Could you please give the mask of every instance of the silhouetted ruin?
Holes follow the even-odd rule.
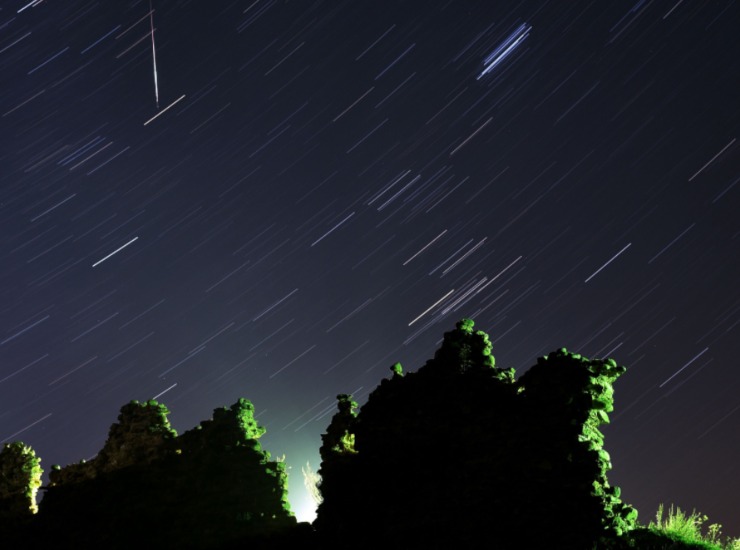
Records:
[[[453,331],[446,333],[441,349],[417,372],[404,375],[399,364],[392,366],[393,377],[382,381],[356,415],[350,395],[339,395],[339,409],[323,438],[321,471],[323,500],[315,524],[318,531],[337,541],[361,532],[366,540],[412,546],[423,541],[437,547],[472,547],[475,540],[515,540],[520,548],[586,548],[600,537],[617,537],[634,527],[637,511],[620,501],[618,488],[609,486],[606,475],[611,466],[598,425],[608,422],[607,412],[612,411],[612,383],[625,369],[611,360],[590,360],[562,349],[543,358],[516,382],[513,369],[496,368],[487,334],[473,330],[472,320],[462,320]]]
[[[474,330],[473,320],[463,319],[445,336],[440,350],[416,372],[405,373],[398,362],[360,409],[350,394],[338,395],[338,409],[322,437],[320,470],[322,499],[314,525],[297,524],[288,504],[286,464],[272,460],[257,440],[266,431],[254,419],[254,406],[245,399],[214,411],[213,418],[178,436],[167,420],[168,408],[154,400],[125,404],[99,455],[89,461],[53,469],[38,511],[34,496],[41,483],[40,461],[31,448],[19,442],[6,444],[0,455],[0,540],[5,543],[62,548],[128,548],[134,545],[168,548],[283,548],[288,545],[329,548],[463,548],[604,550],[699,548],[638,527],[636,510],[621,501],[619,488],[610,486],[606,475],[611,466],[600,427],[613,409],[613,383],[626,369],[611,359],[589,359],[561,348],[542,358],[517,380],[514,370],[496,367],[488,334]]]
[[[61,468],[55,465],[38,514],[21,540],[39,542],[54,541],[55,547],[98,548],[123,548],[146,541],[147,546],[194,548],[220,547],[236,541],[264,537],[296,524],[287,500],[287,476],[284,463],[271,460],[257,440],[266,430],[255,422],[253,404],[240,398],[233,406],[214,410],[213,418],[178,436],[169,424],[167,407],[152,400],[144,403],[133,401],[122,408],[117,423],[112,424],[105,446],[94,459]]]

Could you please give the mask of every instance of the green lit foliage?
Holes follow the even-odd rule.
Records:
[[[403,368],[400,362],[398,362],[393,365],[392,365],[390,369],[392,372],[394,376],[403,376]]]
[[[135,464],[148,463],[162,456],[167,447],[167,443],[176,437],[178,433],[171,427],[167,417],[170,413],[166,406],[153,400],[142,403],[134,400],[122,407],[117,422],[112,425],[105,445],[95,460],[101,462],[103,470],[107,471]]]
[[[259,425],[254,417],[254,405],[248,400],[241,398],[230,407],[223,407],[214,410],[212,419],[201,422],[199,426],[183,434],[179,439],[178,444],[184,452],[189,453],[204,451],[211,453],[215,451],[229,451],[238,447],[247,447],[261,453],[261,446],[257,440],[266,432],[265,428]]]
[[[350,413],[349,396],[340,396],[339,409],[323,437],[320,488],[324,497],[315,524],[317,531],[340,538],[360,531],[380,542],[391,537],[399,544],[417,545],[420,534],[434,532],[434,544],[466,547],[483,537],[493,540],[520,539],[522,548],[559,547],[584,548],[601,537],[620,537],[635,527],[637,511],[620,500],[620,489],[609,485],[606,475],[612,464],[599,428],[613,409],[613,382],[626,370],[611,360],[591,360],[561,349],[541,359],[517,381],[514,370],[497,368],[487,333],[475,329],[472,319],[463,319],[444,337],[441,347],[421,369],[401,376],[400,365],[391,366],[392,378],[383,380],[357,414]],[[354,510],[358,500],[369,513],[357,514]]]
[[[288,474],[284,459],[270,460],[270,454],[262,449],[258,440],[266,431],[254,418],[255,409],[251,401],[241,398],[231,406],[215,409],[212,419],[201,422],[199,426],[182,434],[175,443],[194,483],[192,500],[193,504],[193,520],[219,525],[224,517],[237,522],[242,529],[252,532],[256,529],[270,529],[295,523],[288,500]],[[224,528],[232,528],[233,524],[225,523]]]
[[[706,527],[706,533],[703,535],[704,524],[708,521],[708,517],[695,511],[688,515],[678,507],[674,508],[671,504],[667,517],[663,518],[664,508],[661,502],[656,513],[656,521],[648,524],[647,529],[653,533],[662,535],[677,542],[701,545],[706,548],[728,550],[740,550],[740,539],[732,539],[727,537],[722,541],[721,524],[711,524]]]
[[[320,454],[323,460],[330,460],[336,455],[349,455],[356,454],[355,445],[355,437],[353,431],[357,415],[355,411],[357,407],[357,403],[352,400],[352,396],[347,394],[341,394],[337,396],[338,404],[338,411],[332,419],[326,434],[322,435],[322,445],[320,449]]]
[[[333,518],[337,513],[334,509],[335,503],[344,507],[348,492],[354,483],[352,475],[357,472],[351,468],[358,455],[355,445],[355,432],[357,420],[357,414],[355,410],[358,405],[349,394],[341,394],[336,397],[338,409],[322,437],[322,444],[320,448],[321,464],[317,477],[321,480],[318,485],[321,501],[319,505],[319,510],[325,509],[323,516],[319,515],[316,521],[322,523],[326,517]],[[327,505],[330,510],[326,512]]]
[[[83,460],[76,464],[69,465],[63,468],[53,467],[50,473],[50,481],[52,485],[75,483],[92,479],[101,474],[134,465],[148,464],[169,454],[169,443],[178,435],[171,426],[167,417],[170,413],[166,406],[154,400],[143,402],[133,400],[121,408],[117,422],[111,425],[108,436],[103,448],[94,459],[87,462]]]
[[[0,520],[22,520],[37,512],[36,497],[37,491],[41,484],[41,478],[43,471],[40,465],[40,460],[31,447],[21,442],[5,443],[0,455]]]
[[[432,360],[428,361],[422,368],[440,375],[452,375],[468,371],[480,373],[485,373],[488,377],[492,374],[503,382],[514,383],[514,369],[495,369],[495,358],[492,354],[492,346],[488,335],[483,331],[474,329],[474,321],[470,319],[463,319],[456,324],[456,329],[445,333],[442,345]]]
[[[258,440],[266,431],[254,418],[254,406],[247,399],[240,399],[232,405],[214,410],[212,418],[178,436],[166,419],[169,412],[165,406],[154,401],[142,403],[133,400],[122,408],[117,423],[113,424],[104,447],[93,460],[61,468],[55,467],[50,476],[51,484],[42,502],[39,515],[44,531],[69,538],[70,547],[110,547],[111,536],[115,538],[115,547],[127,547],[145,538],[152,546],[197,548],[220,547],[242,538],[265,536],[296,524],[287,498],[288,476],[284,459],[271,460],[270,453],[261,449]],[[105,525],[110,534],[89,531],[89,525]]]
[[[601,518],[601,525],[606,536],[622,536],[636,527],[637,510],[621,502],[619,487],[610,487],[606,475],[612,466],[610,456],[604,448],[604,437],[598,428],[601,424],[609,423],[608,412],[613,411],[613,383],[627,368],[617,365],[613,359],[592,360],[562,348],[537,360],[537,364],[524,374],[517,383],[524,391],[524,398],[533,405],[532,410],[548,410],[548,416],[542,419],[541,439],[543,443],[553,446],[561,445],[567,456],[569,476],[576,486],[590,487],[590,505]],[[565,438],[566,432],[557,426],[573,428],[569,437]]]

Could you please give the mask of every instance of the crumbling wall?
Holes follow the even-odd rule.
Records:
[[[166,418],[169,413],[165,406],[153,401],[144,403],[132,402],[122,408],[117,422],[111,426],[108,439],[100,453],[87,463],[71,465],[54,471],[35,524],[41,541],[52,539],[63,546],[123,548],[146,540],[148,544],[166,547],[211,548],[252,537],[264,536],[296,524],[287,500],[287,474],[284,463],[272,460],[256,440],[266,431],[254,420],[254,407],[247,399],[239,399],[233,406],[215,409],[213,417],[178,437]]]
[[[121,407],[117,422],[111,425],[107,439],[101,451],[90,461],[82,460],[78,463],[65,466],[53,465],[50,474],[50,487],[77,483],[95,478],[101,474],[110,472],[133,465],[144,465],[165,457],[172,450],[168,444],[178,435],[171,426],[167,417],[170,413],[166,406],[153,400],[141,403],[135,400]]]
[[[361,532],[377,543],[418,544],[423,540],[435,547],[472,545],[475,540],[516,541],[515,547],[549,547],[590,548],[599,537],[620,535],[634,526],[636,511],[620,501],[618,488],[610,487],[605,474],[611,466],[598,426],[608,421],[613,399],[613,382],[625,369],[610,360],[589,360],[561,349],[541,359],[516,382],[513,369],[496,369],[488,335],[474,329],[472,320],[462,320],[445,338],[435,356],[416,372],[403,375],[399,364],[392,366],[393,377],[382,381],[355,417],[349,418],[346,409],[350,396],[340,396],[340,411],[331,422],[322,449],[322,501],[315,526],[332,541]],[[333,443],[339,425],[354,438],[354,453],[348,453]]]

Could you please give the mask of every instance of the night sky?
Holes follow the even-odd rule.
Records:
[[[0,441],[22,440],[34,447],[46,470],[96,455],[123,404],[155,397],[169,407],[174,428],[181,433],[242,396],[252,401],[267,432],[261,444],[291,466],[291,502],[302,520],[310,507],[300,470],[307,461],[317,470],[320,438],[334,412],[337,393],[353,393],[361,405],[397,360],[412,372],[429,359],[457,320],[470,316],[491,337],[497,366],[524,372],[538,357],[561,347],[595,358],[611,357],[629,369],[615,384],[615,412],[603,430],[614,467],[608,477],[647,524],[661,502],[699,511],[740,537],[740,364],[740,261],[740,144],[739,7],[737,2],[664,1],[575,2],[236,0],[223,2],[155,0],[151,18],[148,2],[2,0],[0,20]]]

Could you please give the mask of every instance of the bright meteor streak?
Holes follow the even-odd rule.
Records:
[[[151,3],[151,0],[150,1],[150,15],[151,37],[152,44],[153,66],[154,85],[155,91],[155,98],[157,109],[159,109],[159,103],[158,84],[157,77],[156,54],[154,36],[153,11]]]
[[[98,265],[111,257],[128,246],[134,242],[138,239],[138,236],[132,239],[128,242],[115,250],[100,260],[93,264],[92,263],[92,267],[96,267]]]

